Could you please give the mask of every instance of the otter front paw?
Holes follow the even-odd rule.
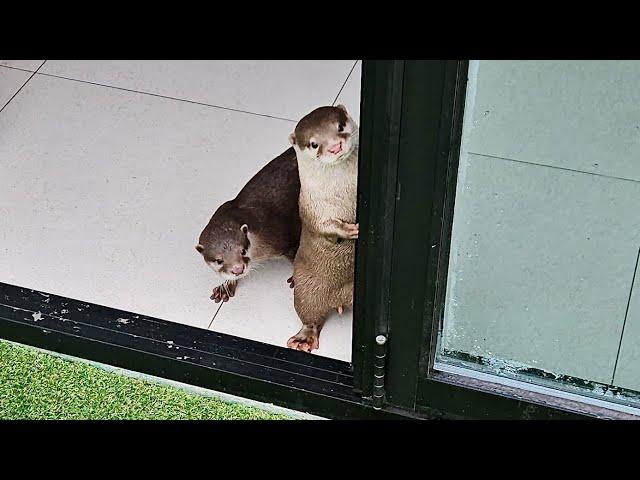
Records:
[[[359,234],[359,224],[357,223],[354,224],[341,221],[338,221],[339,230],[338,231],[338,237],[346,239],[357,239]]]
[[[303,351],[309,353],[313,350],[319,348],[319,333],[318,329],[314,327],[304,326],[296,335],[291,337],[287,342],[287,347],[293,349]]]
[[[210,299],[215,301],[215,303],[226,302],[235,295],[236,288],[237,282],[233,282],[229,281],[222,284],[214,288]]]

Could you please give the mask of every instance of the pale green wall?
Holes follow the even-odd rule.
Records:
[[[442,346],[448,349],[521,363],[558,374],[564,374],[605,383],[612,380],[640,239],[640,61],[482,61],[470,63],[453,231]],[[615,384],[640,390],[640,293],[636,294],[628,314]]]

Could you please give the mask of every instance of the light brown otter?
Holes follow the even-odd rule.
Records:
[[[358,226],[356,222],[356,196],[358,161],[358,127],[343,105],[335,107],[320,107],[302,118],[289,138],[296,152],[300,182],[299,208],[302,225],[300,244],[294,263],[294,307],[303,324],[301,330],[287,341],[287,347],[309,352],[319,347],[319,335],[329,312],[353,304],[354,258],[355,240],[358,236]]]
[[[293,262],[298,247],[301,228],[298,207],[298,199],[300,186],[295,152],[293,148],[289,148],[265,166],[251,179],[234,199],[224,203],[216,211],[200,235],[196,249],[203,257],[206,263],[218,274],[221,284],[215,287],[210,298],[216,302],[225,302],[235,295],[238,280],[248,274],[256,263],[274,257],[285,257]],[[293,282],[291,278],[287,280],[293,288]]]

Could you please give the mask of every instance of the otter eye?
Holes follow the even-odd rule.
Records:
[[[318,148],[318,144],[315,142],[311,142],[311,148],[316,149]]]
[[[345,124],[343,123],[339,123],[338,127],[338,131],[341,132],[343,132],[345,127]]]
[[[224,263],[223,260],[219,259],[217,259],[215,260],[217,264],[222,265]]]
[[[244,256],[246,255],[247,251],[247,250],[243,248],[241,251],[241,255]]]

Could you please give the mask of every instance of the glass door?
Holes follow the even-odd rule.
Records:
[[[504,383],[513,380],[583,397],[592,403],[635,412],[640,386],[640,299],[636,286],[640,236],[640,218],[636,209],[640,196],[640,61],[470,61],[466,78],[459,151],[449,204],[452,209],[450,247],[441,257],[446,268],[441,274],[439,324],[433,369]]]

